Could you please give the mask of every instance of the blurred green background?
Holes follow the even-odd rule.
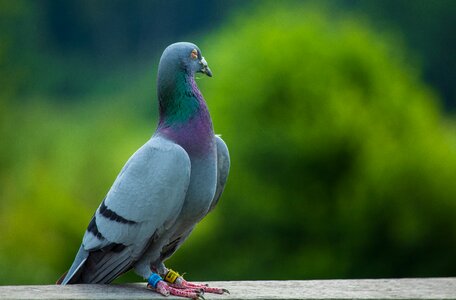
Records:
[[[198,80],[209,106],[217,132],[222,134],[231,151],[232,167],[227,187],[218,208],[207,217],[167,265],[197,280],[357,278],[440,276],[456,276],[456,102],[456,2],[451,0],[381,1],[331,0],[323,1],[145,1],[69,0],[12,1],[0,0],[0,284],[52,283],[70,266],[89,220],[128,157],[152,135],[158,118],[155,91],[156,68],[161,52],[170,43],[183,40],[198,43],[215,76]],[[140,280],[131,273],[120,281]]]

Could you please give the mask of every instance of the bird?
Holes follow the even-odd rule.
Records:
[[[103,200],[96,210],[84,234],[80,247],[70,268],[56,283],[61,285],[86,283],[101,284],[108,284],[124,273],[132,269],[147,281],[147,287],[165,296],[172,295],[203,300],[203,292],[224,294],[227,290],[187,281],[177,272],[167,268],[164,263],[185,241],[198,223],[216,206],[225,187],[230,167],[230,158],[227,146],[220,136],[214,133],[212,121],[206,102],[195,81],[196,72],[212,77],[212,73],[198,46],[188,42],[179,42],[170,45],[164,50],[159,62],[157,77],[157,91],[159,118],[157,127],[151,138],[130,157],[120,172]]]

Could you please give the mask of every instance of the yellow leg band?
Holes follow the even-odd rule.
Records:
[[[180,277],[179,273],[176,272],[170,269],[169,270],[167,273],[164,278],[167,282],[172,283],[174,283],[178,277]]]

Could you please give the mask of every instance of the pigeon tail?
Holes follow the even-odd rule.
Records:
[[[57,282],[57,284],[66,285],[66,284],[77,283],[82,272],[83,267],[89,255],[89,252],[83,248],[83,245],[81,245],[79,250],[73,263],[69,270],[61,276]]]

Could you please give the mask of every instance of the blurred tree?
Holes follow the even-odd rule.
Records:
[[[180,270],[191,270],[202,279],[280,279],[417,276],[447,276],[456,274],[456,264],[453,257],[456,247],[456,188],[454,184],[456,169],[456,151],[454,138],[440,112],[434,95],[419,79],[419,73],[407,60],[402,41],[371,31],[366,24],[313,9],[306,6],[285,8],[270,6],[240,17],[217,32],[201,46],[213,70],[214,79],[203,82],[216,127],[230,146],[232,161],[231,177],[219,208],[204,226],[206,236],[199,236],[199,227],[192,246],[186,246],[174,259]],[[200,253],[210,254],[205,267],[201,268]]]
[[[88,78],[98,78],[103,76],[100,72],[111,72],[114,66],[136,63],[140,64],[162,50],[165,46],[177,40],[185,40],[191,35],[196,36],[218,26],[230,12],[252,6],[263,6],[265,1],[238,1],[202,0],[197,3],[174,0],[91,1],[81,0],[54,1],[50,0],[32,1],[21,0],[13,2],[2,0],[2,18],[0,22],[7,25],[2,27],[2,33],[16,31],[16,39],[22,41],[11,48],[16,52],[11,57],[22,63],[22,68],[29,64],[42,62],[41,70],[45,67],[48,76],[36,76],[32,82],[26,81],[30,89],[56,93],[59,96],[71,94],[76,95],[81,99],[81,95],[93,87],[94,80],[84,81]],[[412,3],[406,0],[373,0],[369,1],[349,0],[304,1],[288,0],[280,2],[292,6],[304,2],[327,6],[334,11],[346,13],[355,12],[357,16],[368,17],[377,28],[392,28],[398,31],[410,48],[414,50],[413,56],[420,60],[423,67],[425,80],[438,89],[447,108],[455,109],[456,89],[454,83],[456,76],[456,58],[453,54],[456,50],[455,27],[456,2],[452,0],[417,0]],[[25,50],[31,52],[33,60],[25,61],[22,55]],[[16,16],[14,20],[6,15],[13,11]]]
[[[456,268],[452,256],[456,248],[455,230],[456,164],[453,122],[442,117],[434,95],[419,79],[419,71],[411,64],[402,42],[370,29],[355,16],[340,18],[338,12],[326,12],[307,6],[274,7],[270,5],[257,11],[250,10],[217,30],[200,45],[216,77],[201,82],[218,130],[230,146],[233,164],[228,186],[218,209],[199,227],[169,265],[181,271],[191,271],[190,278],[215,279],[307,278],[454,275]],[[0,283],[51,283],[69,266],[91,215],[126,160],[151,134],[154,126],[152,117],[153,73],[147,49],[162,49],[166,44],[218,21],[228,5],[210,1],[207,20],[201,7],[188,3],[176,9],[177,2],[115,1],[112,7],[103,2],[71,1],[0,1],[0,208]],[[161,34],[163,39],[151,40],[150,32]],[[116,67],[96,69],[111,62]],[[171,18],[163,10],[175,12]]]
[[[454,112],[456,108],[456,87],[454,83],[456,79],[456,56],[453,54],[456,50],[456,1],[450,0],[441,0],[437,1],[427,0],[419,0],[411,2],[406,0],[375,0],[371,1],[349,0],[329,0],[329,2],[345,10],[367,15],[377,28],[387,28],[392,27],[398,30],[421,63],[425,80],[437,88],[441,95],[446,108]]]
[[[45,26],[50,35],[52,41],[50,48],[57,53],[83,52],[92,58],[94,63],[108,64],[119,63],[149,56],[161,51],[169,44],[185,37],[190,33],[195,33],[220,22],[227,13],[240,5],[241,1],[218,1],[202,0],[195,3],[176,0],[155,0],[151,1],[137,0],[128,1],[116,0],[112,1],[100,0],[95,2],[88,0],[73,0],[63,1],[42,0],[41,7],[47,14]]]

